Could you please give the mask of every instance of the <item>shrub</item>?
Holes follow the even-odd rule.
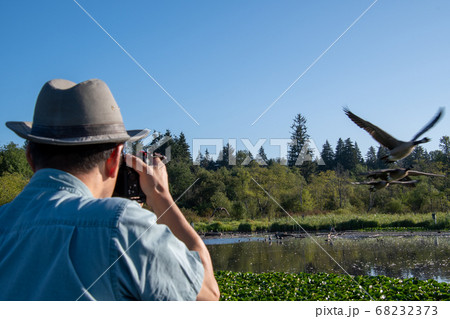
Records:
[[[207,230],[209,231],[213,231],[217,232],[225,230],[224,229],[224,228],[221,222],[217,222],[213,223],[209,225],[208,224]]]
[[[9,202],[13,200],[22,190],[26,185],[28,183],[28,179],[17,173],[8,174],[10,173],[0,176],[0,206]]]
[[[281,223],[275,222],[269,226],[269,231],[272,232],[283,232],[294,231],[298,230],[299,227],[295,224],[285,223]]]
[[[343,230],[363,229],[364,228],[374,228],[378,227],[378,223],[377,221],[369,220],[356,219],[352,219],[350,220],[341,222],[336,224],[336,230],[342,231]]]
[[[406,208],[401,199],[392,199],[386,206],[386,210],[387,212],[396,214],[405,212]]]
[[[252,230],[252,225],[249,223],[240,223],[238,227],[238,231],[241,232],[251,232]]]
[[[189,222],[191,223],[192,222],[196,223],[206,219],[197,214],[197,212],[191,209],[185,208],[180,208],[183,213],[183,214],[188,221]]]

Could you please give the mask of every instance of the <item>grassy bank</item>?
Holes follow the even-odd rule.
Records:
[[[281,273],[277,272],[257,274],[253,273],[239,273],[227,271],[217,271],[216,276],[221,292],[221,300],[252,300],[256,301],[263,300],[318,300],[322,301],[329,300],[341,301],[350,300],[387,300],[404,301],[411,300],[415,301],[436,300],[450,300],[450,285],[446,283],[439,283],[434,280],[423,281],[415,279],[398,279],[382,276],[361,276],[351,277],[344,275],[328,274],[324,273],[312,274],[303,273],[297,274]]]
[[[199,232],[206,232],[211,231],[228,232],[275,231],[300,231],[302,226],[306,231],[329,231],[332,226],[336,231],[357,230],[450,230],[450,213],[436,213],[436,224],[431,214],[354,214],[348,213],[338,214],[334,213],[303,216],[285,217],[272,220],[234,220],[226,219],[194,222],[194,228]]]

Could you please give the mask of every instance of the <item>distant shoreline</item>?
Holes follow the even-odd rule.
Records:
[[[320,231],[308,232],[308,234],[302,231],[288,232],[204,232],[206,233],[200,232],[199,234],[202,239],[227,238],[238,238],[261,237],[265,237],[274,236],[278,233],[282,238],[305,238],[309,235],[317,237],[324,237],[329,235],[330,233],[333,238],[373,238],[385,236],[396,237],[430,236],[445,237],[450,237],[450,231],[434,231],[430,230],[426,231],[417,231],[413,230],[407,231],[403,230],[399,231],[395,231],[389,230],[385,231],[381,230],[377,231],[364,231],[357,230],[353,231],[329,232]]]

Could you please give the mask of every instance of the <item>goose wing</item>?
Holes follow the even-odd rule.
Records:
[[[372,185],[378,183],[378,181],[365,181],[363,182],[351,182],[351,184],[356,185]]]
[[[346,114],[353,122],[366,131],[377,141],[384,146],[392,150],[403,142],[396,139],[378,127],[367,121],[366,121],[352,113],[348,108],[344,108],[344,111]]]
[[[397,169],[381,169],[381,170],[366,172],[368,173],[362,173],[368,177],[366,178],[379,178],[386,179],[389,173],[390,173],[396,170]]]
[[[408,173],[409,176],[421,176],[419,175],[426,176],[443,177],[445,177],[445,175],[430,173],[423,172],[411,170],[409,170]]]
[[[401,180],[399,181],[393,181],[389,183],[392,184],[402,184],[404,185],[415,184],[419,182],[419,180]]]
[[[387,184],[388,182],[384,180],[370,180],[372,181],[355,182],[351,182],[351,184],[356,185],[376,185]]]
[[[444,108],[442,107],[441,107],[438,112],[432,120],[420,131],[412,138],[412,141],[414,141],[420,136],[433,127],[439,120],[442,116],[444,112]]]
[[[392,181],[391,184],[399,184],[404,186],[413,188],[416,187],[416,183],[420,182],[417,180],[411,180],[410,178],[406,177],[401,180],[397,181]]]

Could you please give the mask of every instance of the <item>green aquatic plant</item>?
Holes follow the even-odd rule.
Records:
[[[382,276],[358,276],[352,277],[344,275],[321,273],[314,274],[300,273],[296,274],[276,272],[260,273],[260,274],[244,272],[217,271],[216,276],[221,293],[221,301],[250,301],[275,300],[279,301],[290,300],[304,301],[309,300],[316,300],[325,301],[329,300],[338,301],[354,300],[405,301],[411,300],[418,301],[431,301],[450,300],[450,284],[438,282],[434,280],[423,281],[415,278],[399,279]]]

